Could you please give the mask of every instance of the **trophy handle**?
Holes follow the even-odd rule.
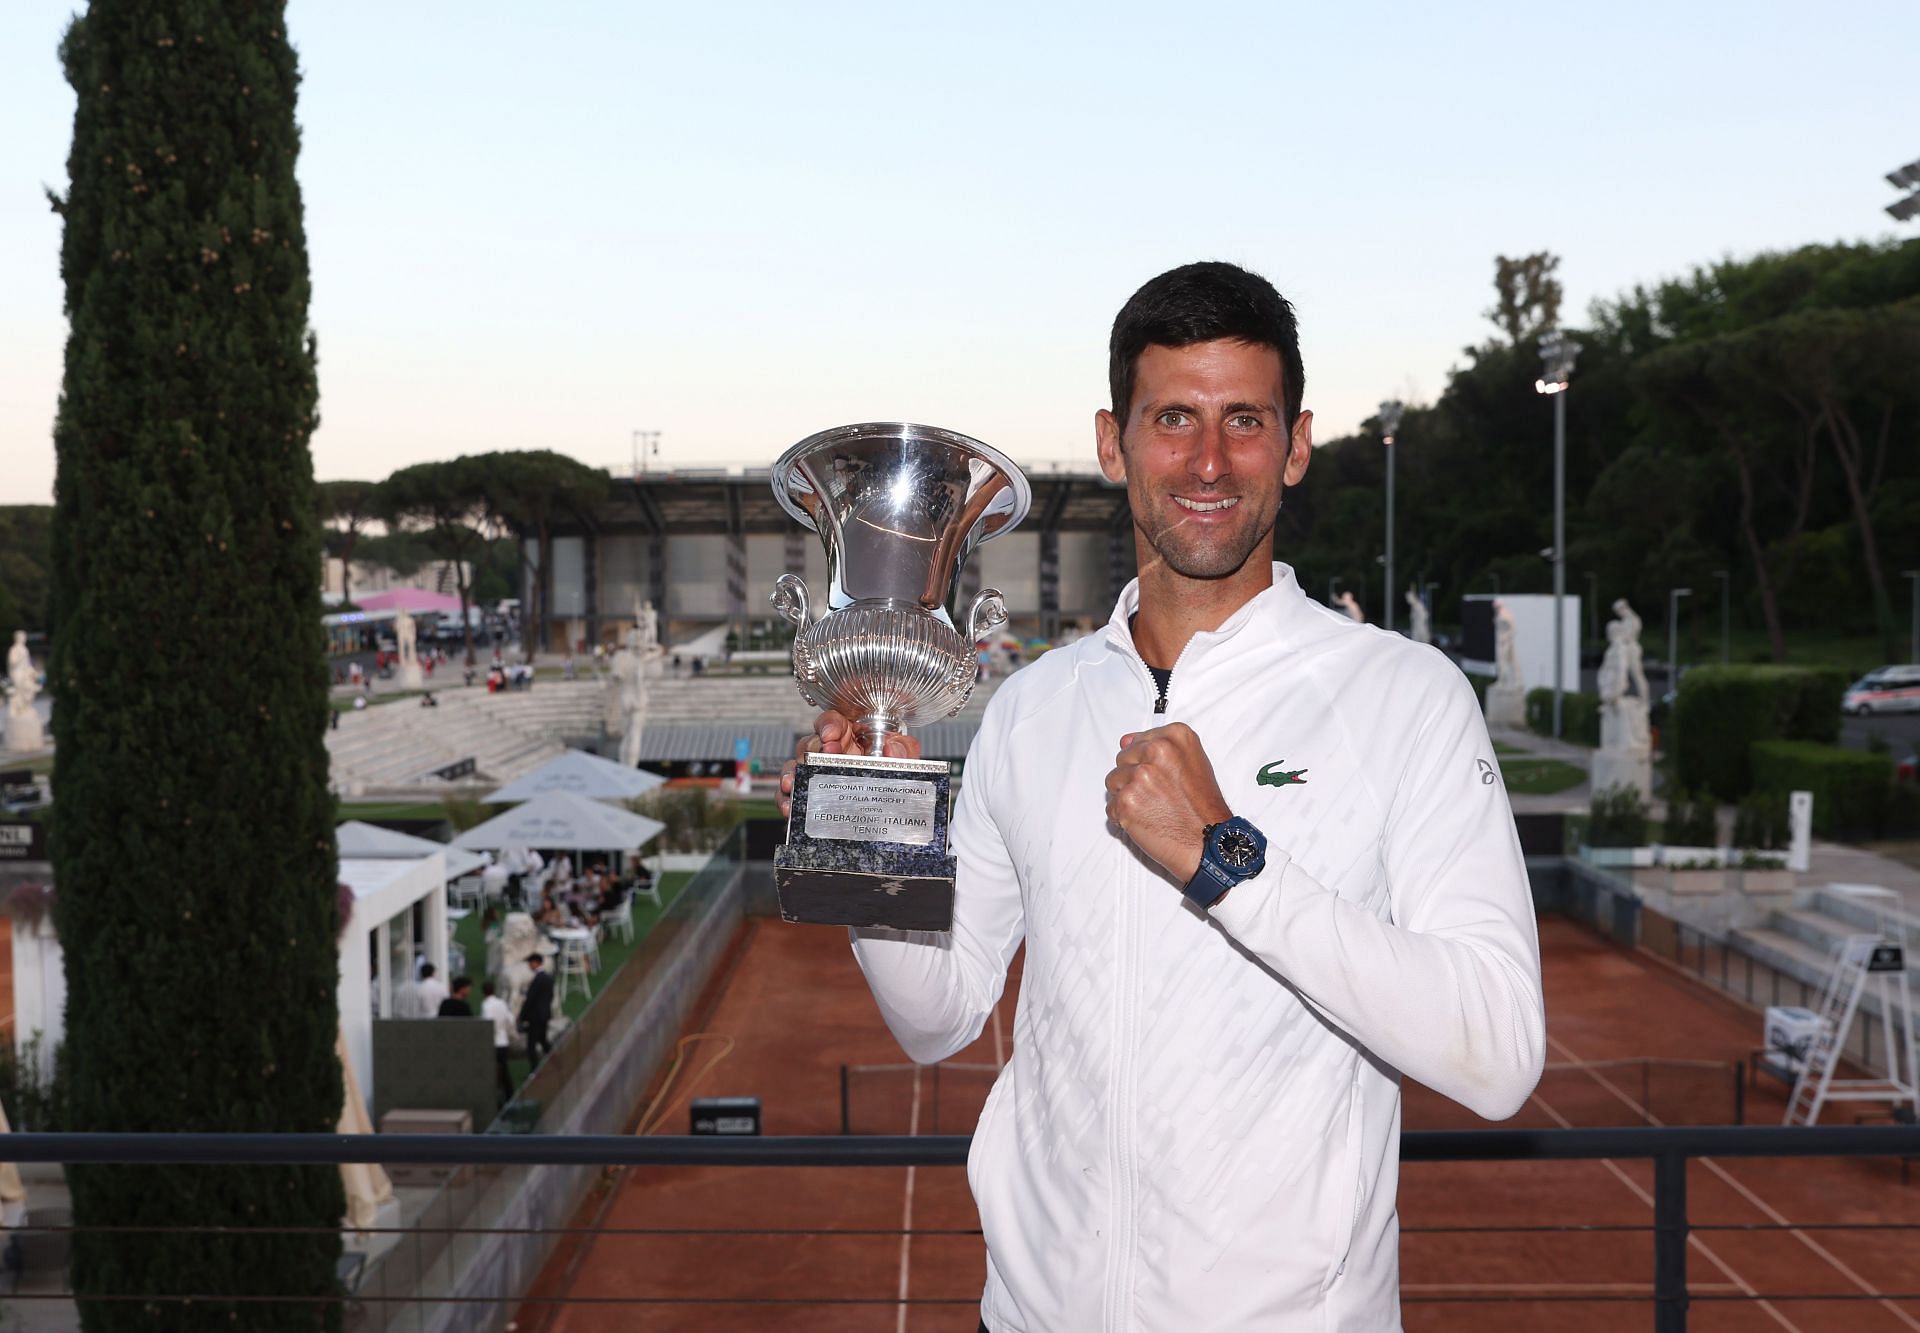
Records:
[[[1008,618],[1004,597],[998,589],[989,588],[981,591],[973,601],[967,620],[967,633],[969,648],[988,633],[1006,623]]]
[[[795,574],[787,573],[776,579],[770,600],[776,611],[786,618],[798,629],[805,630],[811,622],[808,592],[804,581]]]

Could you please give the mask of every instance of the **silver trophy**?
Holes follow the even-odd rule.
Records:
[[[792,654],[796,681],[807,703],[849,717],[865,754],[810,754],[796,772],[787,842],[776,851],[774,877],[785,920],[937,931],[951,929],[955,861],[946,848],[951,781],[947,762],[885,757],[886,736],[959,712],[977,678],[978,642],[1008,619],[1000,592],[982,589],[957,623],[955,602],[961,570],[977,544],[1012,529],[1028,511],[1031,490],[1016,464],[989,446],[954,432],[902,422],[844,426],[809,437],[788,450],[773,468],[773,490],[783,508],[822,539],[830,578],[824,614],[816,620],[805,582],[790,572],[777,579],[771,601],[797,628]]]

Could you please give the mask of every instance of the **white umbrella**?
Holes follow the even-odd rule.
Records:
[[[340,858],[372,860],[418,859],[440,851],[446,854],[446,880],[451,882],[485,865],[485,858],[474,852],[353,819],[338,826],[336,833]]]
[[[665,829],[664,823],[570,793],[551,793],[537,797],[458,835],[452,846],[472,850],[503,850],[511,845],[577,851],[625,851],[640,848]]]
[[[571,749],[547,763],[501,787],[484,798],[487,804],[513,804],[528,801],[548,793],[570,793],[601,801],[626,801],[665,784],[666,779],[648,771],[628,767],[585,751]]]

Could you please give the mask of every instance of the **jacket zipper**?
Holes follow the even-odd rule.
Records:
[[[1120,913],[1118,1012],[1120,1035],[1115,1070],[1113,1153],[1114,1205],[1105,1324],[1112,1333],[1125,1333],[1130,1327],[1135,1256],[1136,1164],[1132,1135],[1134,1126],[1135,1062],[1140,934],[1138,918],[1144,895],[1154,887],[1143,882],[1141,870],[1129,858]],[[1129,654],[1153,699],[1154,726],[1168,712],[1171,680],[1192,644],[1191,638],[1177,658],[1165,692],[1160,691],[1136,648]]]

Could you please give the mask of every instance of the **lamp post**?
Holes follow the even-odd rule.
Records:
[[[1720,583],[1722,591],[1721,642],[1720,660],[1724,666],[1730,662],[1730,572],[1726,570],[1715,570],[1714,575]]]
[[[1552,736],[1558,740],[1562,735],[1564,634],[1562,620],[1565,573],[1564,489],[1565,417],[1565,394],[1580,346],[1559,330],[1545,334],[1538,343],[1544,371],[1535,386],[1537,392],[1554,398],[1554,528],[1553,549],[1553,641],[1554,645],[1552,725]]]
[[[1675,698],[1676,704],[1679,683],[1678,660],[1677,615],[1679,600],[1691,593],[1691,588],[1675,588],[1670,591],[1669,638],[1669,688]]]
[[[1386,452],[1386,521],[1384,567],[1385,571],[1384,627],[1390,634],[1395,627],[1394,566],[1395,471],[1395,437],[1404,414],[1404,405],[1397,400],[1387,400],[1379,405],[1378,413],[1383,442]]]
[[[632,474],[636,479],[644,473],[646,460],[649,456],[657,458],[659,453],[659,440],[662,432],[658,430],[648,430],[634,429],[632,433]]]
[[[1911,596],[1910,662],[1920,665],[1920,570],[1903,571],[1903,576],[1910,582]]]

